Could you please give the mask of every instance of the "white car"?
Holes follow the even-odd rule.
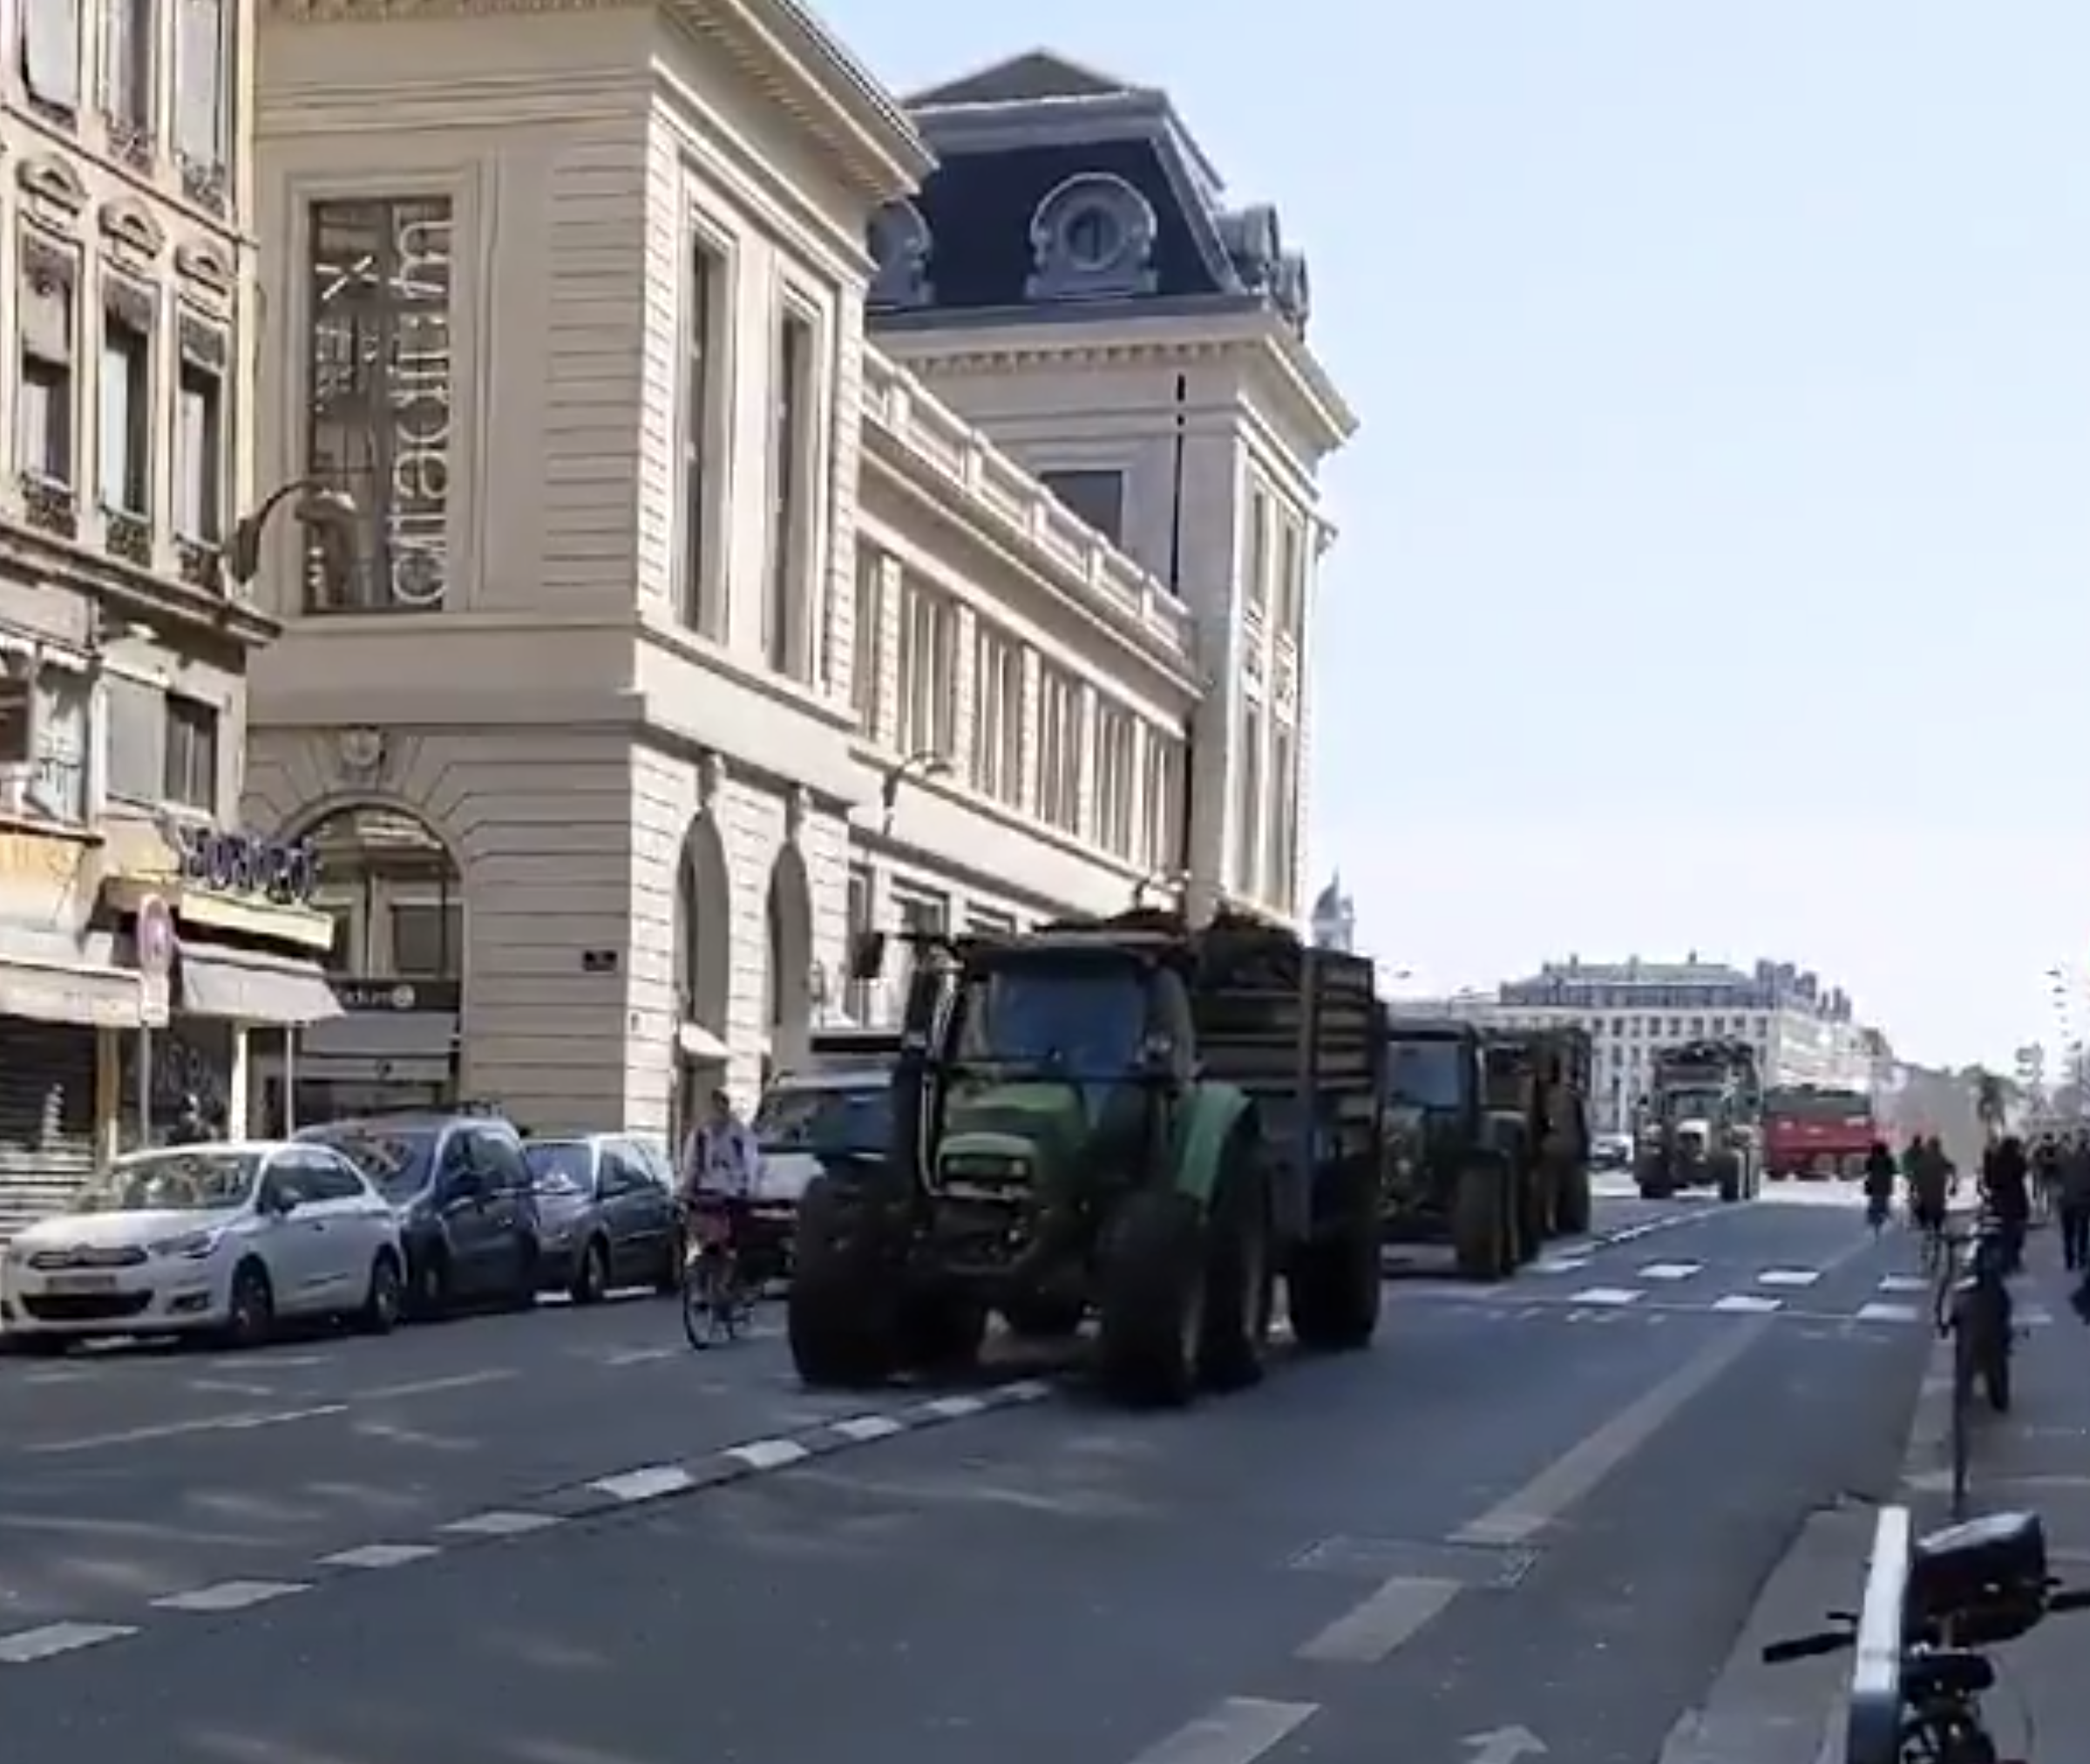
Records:
[[[216,1333],[241,1346],[266,1340],[278,1318],[351,1317],[374,1333],[390,1329],[401,1313],[404,1259],[395,1211],[348,1158],[322,1144],[274,1141],[207,1143],[144,1150],[125,1157],[79,1192],[68,1212],[36,1223],[9,1243],[0,1276],[0,1336],[30,1347],[61,1348],[68,1340],[118,1335]]]

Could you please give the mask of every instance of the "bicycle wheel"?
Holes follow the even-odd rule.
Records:
[[[1984,1333],[1990,1338],[1983,1343],[1981,1381],[1990,1409],[1999,1415],[2010,1412],[2012,1395],[2012,1345],[2009,1330],[1992,1328]]]
[[[719,1309],[721,1299],[716,1257],[701,1250],[685,1263],[682,1292],[682,1313],[684,1333],[692,1348],[702,1351],[709,1347],[716,1338],[720,1329]]]
[[[1964,1329],[1955,1327],[1953,1333],[1953,1369],[1951,1408],[1950,1439],[1951,1480],[1951,1516],[1956,1522],[1965,1517],[1969,1489],[1971,1412],[1976,1369],[1972,1340]]]

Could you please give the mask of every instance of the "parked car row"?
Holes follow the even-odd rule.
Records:
[[[243,1345],[267,1340],[281,1320],[339,1320],[375,1333],[472,1305],[526,1309],[547,1289],[591,1304],[617,1287],[678,1288],[680,1238],[672,1161],[659,1143],[617,1133],[528,1139],[500,1116],[466,1112],[371,1117],[311,1126],[288,1140],[203,1143],[136,1151],[82,1190],[69,1210],[20,1233],[0,1257],[0,1332],[28,1351],[58,1351],[73,1340],[120,1335],[207,1334]],[[764,1156],[743,1253],[751,1278],[786,1277],[797,1199],[825,1154],[883,1151],[887,1118],[883,1074],[861,1069],[784,1078],[772,1087],[754,1126]]]

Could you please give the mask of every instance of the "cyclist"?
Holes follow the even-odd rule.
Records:
[[[1983,1158],[1982,1184],[1985,1197],[2001,1228],[2001,1256],[2004,1272],[2015,1273],[2021,1265],[2023,1241],[2029,1211],[2030,1162],[2020,1137],[2010,1134],[1989,1148]]]
[[[1885,1223],[1890,1210],[1896,1185],[1897,1169],[1894,1155],[1884,1141],[1876,1140],[1869,1151],[1864,1166],[1864,1184],[1869,1222],[1876,1230]]]
[[[1945,1224],[1953,1171],[1951,1163],[1935,1141],[1919,1142],[1912,1153],[1907,1173],[1910,1218],[1918,1231],[1932,1244],[1942,1233]]]
[[[2032,1154],[2031,1199],[2033,1217],[2050,1217],[2058,1199],[2064,1147],[2053,1130],[2042,1134]]]
[[[735,1112],[729,1094],[722,1089],[712,1091],[706,1116],[691,1132],[684,1149],[679,1197],[684,1207],[685,1221],[699,1206],[716,1209],[725,1222],[729,1254],[740,1240],[741,1228],[759,1181],[759,1155],[753,1133]]]
[[[2078,1130],[2064,1151],[2060,1161],[2058,1211],[2066,1269],[2090,1273],[2090,1130]]]

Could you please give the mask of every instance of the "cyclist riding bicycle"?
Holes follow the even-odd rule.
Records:
[[[683,1206],[686,1223],[699,1209],[716,1213],[723,1220],[729,1248],[738,1244],[744,1218],[759,1183],[759,1155],[753,1134],[734,1111],[729,1093],[722,1089],[711,1092],[707,1117],[693,1130],[685,1146],[678,1197]]]
[[[1864,1190],[1867,1199],[1869,1218],[1876,1225],[1883,1222],[1890,1208],[1895,1191],[1897,1174],[1896,1160],[1890,1148],[1883,1141],[1875,1140],[1867,1157],[1864,1170]]]
[[[1935,1139],[1920,1142],[1913,1148],[1907,1172],[1911,1220],[1921,1232],[1932,1235],[1944,1231],[1954,1171],[1952,1164]]]

